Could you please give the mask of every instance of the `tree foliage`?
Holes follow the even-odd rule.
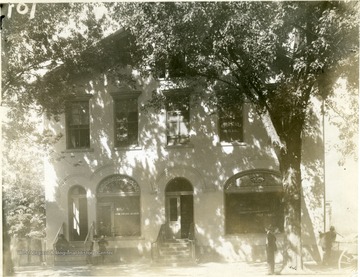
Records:
[[[67,86],[61,85],[67,82],[66,78],[71,77],[69,72],[67,76],[58,76],[56,84],[50,77],[46,86],[41,81],[45,73],[52,71],[65,64],[69,67],[81,67],[81,61],[80,57],[83,52],[104,37],[104,23],[106,15],[95,15],[100,5],[96,3],[89,4],[69,3],[52,3],[47,4],[37,4],[34,19],[15,13],[9,19],[5,17],[3,21],[2,40],[2,94],[3,104],[16,99],[18,108],[37,109],[39,113],[46,112],[50,115],[59,112],[61,100],[74,94],[74,91]],[[112,27],[107,23],[108,28]]]
[[[348,84],[349,80],[339,79],[342,81],[336,84],[337,93],[327,98],[325,102],[325,118],[329,121],[330,125],[335,127],[336,133],[338,132],[338,138],[335,142],[327,144],[327,151],[332,151],[335,149],[341,155],[338,161],[337,161],[339,165],[343,165],[348,161],[358,161],[358,153],[359,127],[359,114],[358,89]],[[331,134],[325,128],[325,138]],[[343,87],[347,87],[346,91]]]
[[[65,99],[71,92],[67,90],[61,91],[61,86],[51,91],[43,86],[41,82],[43,75],[47,72],[55,69],[65,63],[76,63],[81,53],[96,41],[102,37],[101,22],[102,18],[96,19],[93,13],[97,5],[60,4],[37,5],[34,19],[15,13],[9,18],[3,19],[2,38],[2,106],[6,108],[6,121],[2,123],[3,143],[3,205],[6,225],[11,236],[35,238],[41,238],[45,236],[45,197],[43,180],[43,159],[49,145],[58,139],[51,137],[49,133],[41,129],[42,123],[42,113],[49,110],[56,111],[61,110],[57,95],[61,95],[61,99]]]
[[[134,62],[143,73],[152,73],[155,77],[162,68],[157,61],[181,54],[186,56],[186,78],[203,77],[211,84],[223,84],[230,90],[246,96],[262,111],[267,110],[270,114],[276,129],[284,142],[289,131],[297,121],[301,126],[306,116],[306,110],[310,94],[330,94],[335,78],[346,72],[334,75],[334,71],[338,70],[341,61],[348,59],[357,60],[357,16],[355,3],[327,2],[260,2],[188,3],[179,2],[165,3],[138,3],[112,4],[113,17],[123,24],[134,36],[136,43]],[[326,84],[322,83],[319,91],[318,81],[325,75]]]
[[[3,208],[10,236],[37,238],[41,238],[45,236],[45,197],[43,183],[43,160],[45,151],[43,147],[45,140],[42,131],[35,128],[40,123],[36,120],[31,120],[28,114],[14,115],[15,109],[9,113],[17,119],[3,123],[3,144],[4,148],[3,153]],[[21,127],[21,134],[19,131]]]

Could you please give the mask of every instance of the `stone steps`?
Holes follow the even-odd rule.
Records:
[[[194,262],[194,258],[192,254],[192,246],[190,241],[186,240],[175,240],[177,241],[171,240],[173,241],[166,241],[159,243],[157,247],[157,251],[155,251],[155,255],[153,257],[154,263],[169,264],[175,264],[192,263]]]
[[[58,252],[54,251],[54,265],[57,266],[68,266],[81,265],[85,265],[89,262],[91,257],[90,252],[90,242],[86,244],[83,243],[85,242],[79,241],[74,241],[70,242],[71,246],[69,250],[66,252]]]

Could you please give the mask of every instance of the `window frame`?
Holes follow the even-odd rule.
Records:
[[[234,236],[250,234],[259,232],[238,232],[236,231],[230,232],[228,225],[232,217],[229,217],[229,195],[243,195],[243,197],[248,197],[250,193],[253,194],[260,194],[264,197],[265,194],[272,194],[277,195],[276,202],[277,200],[279,205],[276,209],[270,210],[266,213],[270,214],[273,211],[281,213],[273,216],[276,217],[281,216],[279,220],[280,224],[277,226],[280,232],[283,232],[284,212],[284,207],[282,201],[283,193],[283,189],[281,175],[279,172],[266,169],[258,169],[256,170],[249,170],[238,173],[229,178],[225,184],[223,193],[224,209],[224,234],[230,236]],[[249,209],[249,213],[243,213],[249,215],[257,212],[253,209]],[[267,223],[266,219],[261,223]],[[271,207],[271,201],[269,201],[270,205]],[[239,222],[233,222],[234,224]],[[274,224],[272,219],[272,224]]]
[[[141,191],[140,187],[136,181],[132,178],[126,175],[117,174],[108,176],[101,181],[98,186],[96,193],[96,206],[97,230],[99,234],[101,234],[99,218],[99,207],[110,207],[111,212],[110,217],[110,228],[111,238],[116,239],[137,237],[141,237],[142,232],[141,213]],[[121,200],[127,197],[137,197],[138,201],[138,205],[137,209],[138,213],[138,221],[135,223],[138,224],[138,230],[136,230],[137,235],[127,235],[121,234],[117,235],[115,231],[116,221],[116,204],[121,202]],[[101,188],[111,184],[115,179],[120,179],[126,183],[131,184],[132,191],[106,192],[101,192]],[[135,216],[130,214],[129,216]],[[108,199],[105,198],[110,198],[110,200]]]
[[[190,144],[190,134],[191,126],[190,122],[191,110],[191,93],[187,90],[171,90],[167,91],[163,91],[166,98],[165,102],[166,120],[166,145],[170,147],[175,146],[182,146]],[[184,103],[179,104],[178,100],[185,97],[187,98],[187,102],[184,109],[176,108],[179,105],[184,105]],[[176,135],[170,135],[170,124],[176,124],[176,128],[177,130]],[[171,113],[175,114],[177,118],[175,121],[170,121],[170,115]],[[185,126],[186,130],[186,134],[182,134],[181,126]],[[170,137],[175,142],[170,144]],[[169,106],[176,106],[174,108],[169,109]]]
[[[88,213],[88,204],[86,190],[83,186],[79,185],[73,185],[68,191],[68,218],[69,232],[69,236],[70,240],[74,240],[79,241],[85,239],[86,236],[89,228],[88,223],[89,214]],[[84,232],[83,232],[78,236],[82,239],[79,239],[76,240],[73,234],[73,229],[75,229],[74,220],[74,201],[75,199],[77,203],[79,208],[78,212],[79,214],[78,222],[82,223],[82,219],[84,219],[85,223],[84,225],[80,225],[78,225],[79,229],[80,230],[82,226],[84,227]],[[80,199],[85,199],[85,204],[82,210],[81,206]],[[81,215],[83,216],[85,217],[81,217]]]
[[[232,193],[226,193],[224,201],[225,203],[225,235],[239,235],[253,233],[262,233],[268,225],[267,223],[270,222],[273,226],[277,228],[282,232],[283,230],[283,219],[284,221],[283,213],[280,213],[280,209],[284,209],[280,203],[282,195],[282,191],[268,191],[264,192],[254,192]],[[230,218],[230,213],[228,205],[230,204],[230,200],[233,204],[235,201],[229,197],[234,197],[239,196],[245,199],[254,199],[254,197],[268,198],[266,204],[262,207],[265,210],[257,210],[258,206],[256,201],[250,201],[251,205],[247,206],[248,209],[238,211],[237,215],[236,220],[233,220],[234,214],[232,210]],[[229,226],[235,224],[247,226],[247,229],[243,227],[240,230],[235,227]],[[263,225],[257,230],[252,229],[254,224],[259,225]],[[259,214],[260,218],[260,222],[255,222]],[[279,205],[276,207],[274,207],[278,201]],[[248,221],[250,220],[246,217],[251,217],[252,220]],[[279,216],[282,216],[282,219],[278,219]],[[270,195],[273,198],[269,199]],[[238,229],[234,231],[234,229]]]
[[[110,93],[113,99],[113,127],[114,133],[113,137],[114,141],[114,148],[125,148],[138,147],[140,143],[139,138],[139,118],[140,120],[139,106],[138,99],[141,93],[140,91],[125,91],[127,92],[122,92]],[[132,100],[136,101],[136,115],[137,119],[136,128],[136,143],[129,143],[122,145],[118,143],[117,136],[117,107],[121,101],[130,101],[128,100]],[[128,115],[129,117],[129,112]]]
[[[230,110],[229,113],[234,114],[235,119],[231,119],[230,116],[224,116],[225,111],[223,110],[227,108],[220,104],[219,103],[217,108],[218,112],[218,130],[219,142],[222,143],[244,143],[244,104],[241,104],[241,111],[235,111],[235,107],[229,107]],[[224,137],[226,132],[223,132],[229,129],[227,128],[232,128],[236,122],[240,123],[241,124],[240,128],[239,133],[239,137],[241,138],[234,139],[228,137],[232,135],[231,134],[226,137]],[[228,119],[228,121],[231,125],[226,128],[222,128],[223,118]],[[238,119],[241,123],[236,120],[236,116]],[[237,128],[236,125],[235,128]]]
[[[91,130],[90,121],[91,114],[90,99],[93,95],[85,95],[87,96],[78,97],[71,100],[67,100],[65,103],[65,118],[66,140],[66,148],[67,150],[90,149],[91,145]],[[87,117],[88,123],[86,124],[79,124],[77,128],[75,127],[70,127],[70,122],[72,118],[72,108],[71,106],[76,103],[81,103],[85,104],[86,102],[87,110]],[[88,135],[87,139],[88,141],[87,145],[78,147],[76,146],[72,146],[71,139],[72,132],[77,131],[82,130],[88,130]]]
[[[158,58],[155,63],[159,69],[158,69],[156,74],[158,79],[162,79],[181,78],[187,75],[186,69],[188,60],[188,58],[186,54],[182,52],[177,52],[179,53],[174,53]]]

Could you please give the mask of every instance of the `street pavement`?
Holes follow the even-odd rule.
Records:
[[[173,266],[169,265],[168,266],[137,262],[130,264],[109,264],[96,266],[88,265],[82,266],[62,267],[58,266],[54,267],[49,266],[25,267],[15,267],[15,276],[34,276],[38,277],[53,276],[57,277],[64,276],[111,276],[162,277],[190,276],[203,277],[216,277],[249,276],[267,276],[267,267],[266,263],[202,263],[194,265]],[[286,270],[286,273],[281,273],[282,276],[345,276],[354,277],[359,275],[355,272],[341,271],[334,267],[330,268],[314,264],[306,264],[305,269],[300,271],[294,269]],[[277,272],[281,271],[280,264],[276,269]]]

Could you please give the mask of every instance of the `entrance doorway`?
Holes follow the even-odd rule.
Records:
[[[84,188],[80,186],[73,186],[69,192],[69,239],[73,241],[82,241],[86,238],[88,231],[88,222],[87,207],[87,203],[86,192]]]
[[[188,238],[189,234],[190,228],[193,222],[193,187],[187,179],[178,177],[172,180],[167,184],[165,192],[166,198],[166,217],[168,228],[166,235],[168,239],[175,239]]]

